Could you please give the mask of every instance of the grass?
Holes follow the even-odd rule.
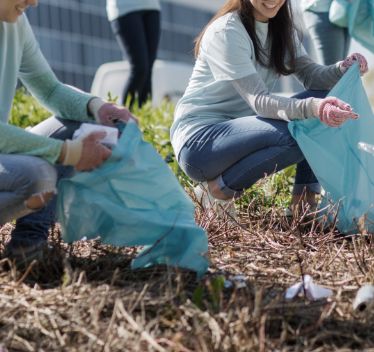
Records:
[[[352,309],[352,303],[357,290],[363,283],[374,282],[374,235],[358,232],[359,236],[341,236],[333,226],[325,229],[316,221],[302,215],[292,220],[285,218],[282,209],[287,202],[293,170],[289,169],[283,173],[266,179],[253,187],[237,202],[238,222],[228,216],[204,211],[196,201],[196,220],[208,233],[211,265],[209,271],[201,280],[197,280],[193,273],[172,268],[160,267],[134,271],[130,270],[130,261],[136,255],[137,248],[121,248],[104,245],[97,241],[82,241],[68,245],[61,240],[58,225],[51,230],[50,240],[53,250],[42,263],[32,263],[28,268],[18,269],[6,259],[0,260],[0,351],[205,351],[374,351],[374,310],[356,314]],[[178,171],[168,140],[168,125],[171,121],[172,107],[167,104],[158,110],[147,106],[137,111],[145,137],[154,144],[176,173],[187,192],[191,193],[191,182]],[[325,300],[309,301],[302,297],[289,302],[284,299],[285,288],[300,280],[303,274],[310,274],[317,283],[333,290],[333,296]],[[8,223],[0,229],[0,252],[8,239],[13,225]]]

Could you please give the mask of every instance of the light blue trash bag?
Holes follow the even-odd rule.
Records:
[[[194,219],[194,205],[181,186],[167,165],[151,145],[143,141],[141,133],[135,123],[128,123],[111,157],[99,168],[91,172],[82,172],[69,179],[61,180],[58,187],[57,209],[64,239],[69,243],[86,237],[90,239],[100,236],[104,243],[121,246],[145,246],[142,251],[132,262],[132,268],[142,268],[157,264],[165,264],[195,270],[200,277],[207,269],[209,263],[205,257],[208,249],[207,237],[203,229],[196,225]]]
[[[368,49],[374,53],[374,0],[355,0],[351,2],[350,8],[348,12],[348,27],[350,35],[361,44]]]
[[[330,92],[328,96],[334,96],[350,104],[356,112],[360,115],[359,119],[346,121],[340,128],[328,127],[317,119],[302,120],[289,123],[289,130],[299,145],[321,185],[326,192],[327,200],[321,207],[331,203],[335,205],[335,211],[339,206],[337,227],[343,233],[354,233],[358,231],[357,223],[362,216],[367,215],[365,226],[370,232],[374,231],[374,156],[360,149],[358,143],[374,144],[374,116],[360,77],[358,65],[354,64]]]

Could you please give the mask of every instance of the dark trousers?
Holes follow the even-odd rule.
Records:
[[[151,85],[152,69],[156,57],[160,34],[160,12],[156,10],[143,10],[141,11],[135,11],[120,17],[111,22],[112,29],[124,55],[127,55],[131,69],[129,78],[125,86],[123,94],[123,103],[127,105],[131,108],[137,98],[140,107],[151,95],[152,91]]]

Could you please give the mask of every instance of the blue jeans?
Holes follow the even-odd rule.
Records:
[[[207,126],[200,130],[183,146],[179,155],[178,161],[183,171],[194,180],[199,182],[217,179],[220,185],[221,191],[229,197],[237,197],[246,189],[250,187],[257,181],[265,176],[285,168],[293,164],[297,164],[295,184],[293,194],[301,194],[306,189],[316,193],[320,192],[321,188],[316,178],[296,142],[289,132],[286,121],[264,118],[257,116],[246,116]],[[326,96],[327,91],[307,91],[294,96],[300,99],[312,96],[321,98]]]
[[[15,218],[18,218],[34,211],[26,206],[25,201],[34,195],[56,191],[57,173],[53,165],[42,159],[32,156],[9,154],[0,154],[0,225],[5,223]]]
[[[44,208],[25,216],[18,218],[14,229],[11,235],[11,241],[16,242],[20,241],[47,240],[49,227],[56,221],[56,196]],[[54,117],[51,117],[31,129],[30,132],[35,134],[42,135],[57,139],[63,140],[71,138],[75,130],[80,127],[80,122],[62,119]],[[40,158],[28,157],[26,162],[21,155],[14,155],[13,169],[18,173],[22,173],[29,166],[31,171],[37,167],[37,163],[43,166],[49,176],[47,178],[50,183],[53,178],[54,188],[56,185],[56,181],[64,177],[70,177],[74,172],[73,168],[60,165],[56,165],[52,166]],[[35,175],[28,171],[23,174],[24,178],[30,178],[28,182],[37,180],[40,184],[41,174],[39,170]],[[23,194],[17,201],[22,204],[33,194],[37,193],[34,189]],[[16,206],[13,213],[6,214],[9,217],[16,218],[23,213],[18,211]],[[4,191],[0,190],[0,210],[5,206],[2,200],[4,196]],[[3,176],[0,171],[0,185],[3,185]],[[19,192],[14,184],[15,193]],[[17,185],[21,188],[21,182]],[[35,162],[33,166],[29,165]],[[42,185],[46,183],[43,180]]]
[[[342,28],[332,24],[329,20],[327,12],[319,13],[308,11],[304,11],[303,15],[304,15],[305,26],[310,35],[315,50],[317,63],[326,65],[330,65],[342,60],[345,59],[348,53],[351,39],[347,28]]]

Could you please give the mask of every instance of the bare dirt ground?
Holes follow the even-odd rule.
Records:
[[[333,228],[323,231],[316,221],[305,225],[305,219],[288,220],[275,209],[268,209],[251,205],[241,209],[238,223],[226,216],[220,218],[197,209],[197,220],[209,233],[211,268],[201,280],[196,280],[194,273],[162,267],[131,271],[130,262],[137,250],[133,248],[116,248],[93,241],[78,242],[72,245],[63,244],[57,227],[49,238],[53,249],[42,263],[32,263],[29,267],[18,270],[6,259],[0,260],[0,351],[205,351],[374,351],[374,310],[358,313],[353,311],[352,302],[359,287],[365,283],[374,283],[374,237],[364,231],[355,236],[342,236]],[[332,289],[333,297],[317,301],[309,301],[301,297],[291,301],[284,300],[285,289],[301,279],[302,274],[309,274],[319,284]],[[7,224],[0,229],[0,253],[8,239],[12,224]],[[241,281],[234,281],[234,275],[242,275]]]

